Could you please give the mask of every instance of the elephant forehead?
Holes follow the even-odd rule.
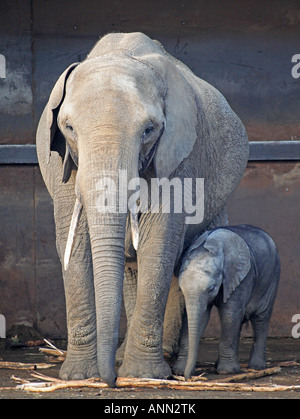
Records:
[[[151,105],[155,104],[154,115],[158,110],[158,105],[160,101],[159,93],[153,83],[146,83],[146,77],[142,76],[137,76],[133,73],[129,72],[125,69],[119,69],[116,71],[112,71],[112,68],[103,67],[97,72],[87,73],[84,78],[82,74],[75,75],[68,83],[66,97],[76,105],[78,103],[82,104],[83,102],[90,103],[101,100],[101,105],[104,106],[110,103],[115,106],[114,102],[134,103],[138,108],[147,109],[146,113],[153,112]]]
[[[189,293],[194,293],[203,292],[210,286],[211,280],[211,276],[207,274],[202,271],[201,272],[191,269],[185,269],[180,276],[179,281],[180,287],[182,290],[184,294]]]
[[[71,94],[77,91],[81,91],[81,95],[84,93],[89,95],[92,93],[96,94],[102,91],[106,90],[122,92],[126,93],[126,94],[135,92],[137,89],[137,84],[135,79],[132,75],[120,70],[113,73],[110,68],[104,68],[96,72],[84,74],[74,75],[73,79],[68,83],[69,93]]]
[[[146,78],[145,68],[140,68],[141,66],[138,62],[132,61],[130,58],[124,57],[119,58],[114,56],[103,57],[95,57],[97,58],[87,60],[80,64],[72,74],[70,78],[70,84],[77,86],[91,82],[91,83],[95,83],[100,86],[108,86],[112,88],[123,90],[131,90],[136,89],[141,77]]]
[[[125,91],[128,92],[132,92],[137,88],[137,84],[135,79],[131,76],[123,72],[119,74],[115,74],[111,77],[109,74],[106,81],[110,81],[111,85],[111,87],[117,90]]]
[[[196,256],[192,255],[184,261],[183,268],[180,279],[181,286],[185,287],[189,287],[194,286],[198,289],[206,289],[210,284],[212,278],[217,268],[216,264],[213,258],[205,255],[200,255]]]

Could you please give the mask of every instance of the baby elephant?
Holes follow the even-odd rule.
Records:
[[[179,284],[185,298],[188,323],[188,331],[183,329],[178,359],[173,369],[176,374],[184,371],[185,379],[189,378],[193,373],[197,358],[199,342],[207,324],[212,306],[216,305],[218,309],[221,323],[221,334],[219,348],[219,357],[217,363],[217,372],[221,374],[234,373],[240,370],[238,359],[238,348],[240,333],[243,322],[250,320],[254,334],[254,341],[251,352],[249,368],[256,369],[265,369],[265,350],[269,323],[277,291],[280,274],[280,262],[276,247],[272,239],[261,229],[246,225],[223,227],[208,231],[198,237],[184,255],[179,276]]]

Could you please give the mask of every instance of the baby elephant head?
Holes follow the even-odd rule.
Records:
[[[226,303],[234,291],[247,275],[251,267],[250,254],[249,248],[244,240],[238,234],[226,229],[217,229],[205,233],[195,240],[184,256],[179,276],[179,284],[185,298],[188,319],[189,339],[189,349],[188,362],[185,371],[185,375],[186,379],[190,377],[194,369],[197,358],[199,342],[209,319],[210,311],[213,302],[219,293],[222,284],[223,300]]]

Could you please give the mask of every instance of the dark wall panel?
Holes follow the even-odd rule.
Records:
[[[40,332],[47,336],[50,330],[53,337],[66,336],[66,325],[65,302],[61,266],[56,249],[55,240],[55,231],[53,215],[53,206],[52,201],[46,189],[38,167],[34,167],[35,193],[34,200],[35,214],[36,266],[36,326]]]
[[[300,4],[296,1],[233,1],[223,2],[215,0],[210,2],[194,0],[183,2],[175,0],[163,2],[143,0],[137,8],[136,1],[123,1],[99,0],[50,2],[46,0],[3,0],[0,5],[0,53],[6,57],[7,67],[7,78],[0,80],[1,99],[0,103],[1,143],[19,143],[34,142],[36,124],[52,87],[59,75],[70,63],[83,59],[99,37],[110,31],[141,31],[161,41],[169,52],[190,66],[195,73],[220,89],[245,123],[251,139],[268,140],[292,140],[299,139],[299,128],[300,112],[298,104],[299,80],[292,77],[292,56],[298,52]]]
[[[36,316],[36,308],[35,245],[34,196],[34,177],[33,168],[2,166],[0,170],[0,189],[1,193],[0,208],[0,311],[6,318],[8,326],[19,323],[32,326],[35,322]]]
[[[0,78],[0,144],[24,144],[33,142],[35,127],[33,117],[33,66],[32,47],[31,14],[30,1],[14,0],[0,2],[0,53],[5,57],[6,65],[6,78]]]

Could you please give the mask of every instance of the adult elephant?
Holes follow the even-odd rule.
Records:
[[[138,282],[135,307],[131,309],[128,336],[123,363],[119,372],[120,376],[151,377],[163,378],[170,375],[170,369],[164,360],[162,348],[163,319],[172,276],[184,248],[188,246],[193,236],[208,227],[223,224],[225,219],[224,204],[242,177],[248,159],[248,141],[244,127],[221,94],[213,87],[197,77],[184,65],[165,52],[161,44],[140,33],[111,34],[102,38],[83,62],[73,64],[61,75],[52,91],[39,123],[37,134],[37,152],[42,175],[53,200],[58,252],[63,263],[63,274],[67,306],[68,354],[59,374],[66,379],[86,378],[100,373],[101,378],[111,386],[115,384],[116,375],[114,363],[118,339],[125,262],[137,260]],[[124,179],[120,180],[119,173],[126,174],[126,180],[142,177],[150,186],[151,178],[178,178],[184,185],[184,179],[205,178],[204,218],[187,223],[187,211],[176,211],[172,205],[169,213],[161,209],[144,211],[137,217],[133,210],[131,214],[118,202],[116,206],[115,188],[108,186],[117,185],[121,196],[129,186]],[[133,225],[133,238],[136,252],[132,245],[129,225]],[[131,269],[126,270],[127,282]],[[197,190],[193,182],[193,194]]]

